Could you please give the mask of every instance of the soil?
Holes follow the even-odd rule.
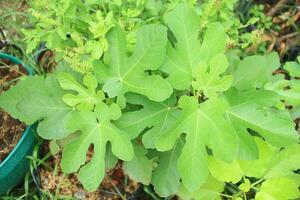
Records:
[[[278,52],[283,62],[296,60],[297,56],[299,56],[300,48],[300,36],[299,32],[300,22],[300,12],[298,8],[300,5],[300,0],[258,0],[257,2],[264,6],[266,15],[272,18],[272,22],[274,26],[278,26],[280,30],[269,30],[263,37],[263,41],[268,42],[267,48],[268,52],[274,51],[274,50]]]
[[[0,108],[0,163],[5,159],[14,148],[20,139],[26,127],[26,125],[15,119],[14,119],[7,113]],[[22,66],[14,65],[6,60],[0,60],[0,94],[9,89],[13,85],[14,85],[20,76],[28,74]]]
[[[106,172],[106,175],[103,181],[99,187],[95,192],[89,192],[85,191],[83,187],[79,181],[77,177],[77,173],[67,175],[63,173],[60,167],[61,159],[61,154],[57,154],[50,157],[47,161],[47,167],[42,165],[39,169],[39,178],[40,187],[44,192],[54,194],[58,199],[99,200],[125,200],[123,199],[132,200],[152,200],[152,198],[144,192],[142,186],[125,175],[122,169],[122,163],[123,162],[119,161],[114,169]],[[42,148],[42,151],[49,152],[47,144],[49,142],[45,142]],[[90,160],[92,155],[92,151],[91,149],[87,155],[87,160]]]

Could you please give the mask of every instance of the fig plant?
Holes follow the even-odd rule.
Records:
[[[123,161],[123,169],[132,178],[146,185],[152,184],[157,194],[163,198],[175,194],[185,199],[221,199],[221,197],[239,198],[254,193],[255,199],[295,199],[299,197],[300,175],[296,172],[300,167],[300,156],[299,135],[295,129],[294,119],[299,118],[299,78],[300,65],[295,62],[287,63],[284,67],[293,79],[287,80],[280,76],[271,74],[281,67],[277,53],[250,56],[240,59],[227,54],[226,42],[228,37],[222,23],[218,22],[209,23],[205,28],[200,26],[201,18],[192,6],[185,4],[179,4],[164,15],[165,23],[141,25],[136,32],[136,43],[132,50],[128,50],[126,36],[121,26],[115,24],[106,35],[108,46],[103,58],[93,60],[89,73],[83,74],[73,71],[66,62],[60,62],[54,72],[45,76],[38,75],[26,78],[0,96],[0,106],[16,118],[29,124],[39,121],[37,132],[42,138],[56,141],[68,138],[67,143],[63,146],[61,167],[64,172],[69,173],[78,172],[79,179],[86,190],[92,191],[97,189],[104,177],[106,168],[112,168],[119,159]],[[94,155],[87,163],[86,155],[92,145]],[[287,111],[284,106],[293,104],[293,109]],[[230,192],[224,188],[231,187]]]
[[[27,54],[39,49],[41,43],[54,52],[56,61],[64,60],[68,62],[73,70],[84,74],[92,71],[93,61],[100,59],[108,49],[107,34],[117,23],[126,34],[127,48],[131,52],[136,41],[136,31],[140,26],[148,24],[160,24],[163,20],[163,16],[177,5],[183,2],[195,8],[201,19],[200,26],[203,27],[212,22],[221,22],[231,37],[231,45],[247,46],[255,41],[249,37],[249,33],[242,37],[238,36],[246,25],[242,25],[237,17],[234,16],[233,10],[237,0],[229,0],[225,1],[213,0],[203,0],[201,1],[193,0],[101,0],[103,1],[90,0],[83,1],[79,0],[55,0],[51,1],[47,0],[30,0],[30,21],[34,28],[21,29],[25,36],[25,40],[27,44]],[[251,22],[245,22],[248,24],[255,23],[252,19]]]

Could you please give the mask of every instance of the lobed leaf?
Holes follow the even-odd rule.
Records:
[[[128,112],[123,113],[120,119],[115,123],[123,130],[124,130],[130,134],[131,138],[135,138],[143,131],[148,128],[147,132],[144,133],[142,140],[146,148],[155,148],[155,142],[161,133],[171,127],[175,123],[177,119],[179,114],[179,110],[175,107],[176,99],[174,95],[170,98],[163,102],[154,102],[140,95],[127,95],[127,102],[133,104],[137,105],[141,105],[144,107],[141,109],[136,111]]]
[[[272,81],[268,82],[265,86],[265,90],[266,89],[276,92],[280,97],[284,103],[285,105],[289,105],[293,106],[293,108],[299,105],[300,103],[300,82],[298,78],[300,75],[298,71],[300,68],[300,64],[296,62],[287,62],[283,67],[288,73],[289,77],[290,76],[288,80],[284,77],[286,75],[281,74],[277,74]]]
[[[71,115],[74,113],[74,110],[62,101],[62,97],[65,93],[59,85],[55,75],[49,75],[45,80],[42,76],[29,77],[21,81],[15,86],[0,96],[0,106],[9,112],[14,117],[28,124],[32,124],[37,121],[41,120],[37,128],[37,133],[45,139],[60,139],[65,137],[70,133],[67,129],[67,124]]]
[[[221,24],[218,23],[210,24],[204,36],[202,44],[201,46],[198,38],[199,34],[199,29],[200,17],[196,14],[195,10],[184,4],[179,4],[176,8],[166,15],[166,22],[175,37],[176,41],[174,45],[170,42],[168,43],[166,57],[161,69],[169,75],[167,79],[175,89],[182,90],[189,88],[194,78],[201,76],[201,74],[197,74],[199,70],[206,71],[203,69],[198,69],[201,64],[209,62],[214,56],[224,52],[225,48],[225,31]],[[204,74],[208,79],[211,78],[212,74]],[[209,66],[213,69],[219,66]],[[210,64],[219,64],[213,62]]]
[[[101,63],[99,61],[94,70],[99,82],[104,84],[103,91],[107,93],[110,98],[117,97],[118,104],[123,108],[125,106],[126,100],[124,96],[127,92],[131,92],[141,94],[146,96],[153,101],[163,101],[169,97],[172,93],[172,88],[161,76],[146,72],[146,70],[152,71],[159,69],[165,55],[165,47],[167,40],[167,31],[165,27],[161,25],[147,25],[140,28],[137,33],[137,43],[133,53],[129,58],[126,54],[126,44],[125,36],[119,27],[114,27],[109,33],[107,37],[110,45],[108,52],[110,58],[110,62],[108,66],[105,66]]]
[[[45,92],[44,78],[40,76],[28,76],[30,77],[25,77],[20,80],[17,84],[17,85],[13,86],[8,90],[1,94],[0,99],[0,107],[9,113],[13,117],[20,120],[20,121],[24,121],[26,124],[30,124],[35,123],[28,116],[24,116],[24,114],[18,110],[16,105],[26,96],[31,93],[35,91]]]
[[[92,75],[88,74],[84,76],[83,81],[83,86],[81,83],[77,82],[75,78],[71,75],[70,74],[61,72],[57,75],[60,85],[63,89],[68,90],[76,91],[77,94],[73,94],[69,93],[64,95],[63,97],[63,101],[70,106],[75,107],[79,110],[91,110],[93,109],[95,105],[104,100],[104,95],[102,91],[100,90],[99,89],[96,93],[96,89],[98,85],[96,78]]]
[[[271,144],[278,147],[285,147],[289,145],[297,143],[299,139],[298,133],[294,130],[294,124],[288,112],[284,111],[277,110],[273,108],[265,108],[256,103],[245,102],[242,104],[236,105],[227,110],[227,115],[232,121],[235,126],[241,127],[241,129],[251,129],[259,133],[263,137]]]
[[[204,95],[208,98],[212,98],[217,96],[217,92],[222,92],[228,90],[232,82],[232,77],[229,75],[222,77],[219,76],[224,73],[226,70],[228,66],[228,62],[226,56],[223,54],[218,54],[211,59],[209,63],[209,67],[206,63],[202,63],[195,69],[196,71],[195,78],[196,80],[192,82],[192,84],[193,88],[199,91],[203,91]]]
[[[79,179],[80,181],[88,191],[95,191],[104,177],[105,169],[105,154],[107,141],[111,143],[111,148],[114,155],[123,160],[131,160],[133,157],[133,147],[127,134],[117,128],[111,121],[120,118],[121,112],[119,108],[115,103],[108,107],[105,103],[102,102],[96,105],[94,112],[88,111],[82,111],[77,113],[72,116],[68,125],[70,132],[80,131],[79,136],[64,147],[61,165],[64,172],[69,173],[76,172],[80,167],[79,174]],[[93,145],[94,153],[92,159],[86,165],[86,153],[91,145]]]
[[[228,106],[225,101],[219,99],[207,101],[199,105],[197,99],[194,97],[182,96],[179,101],[179,106],[182,110],[181,116],[174,126],[160,136],[156,143],[156,146],[159,151],[163,151],[170,150],[175,144],[180,135],[184,133],[186,134],[186,142],[183,148],[180,156],[178,160],[178,168],[182,181],[186,188],[192,191],[200,187],[206,180],[208,176],[208,165],[206,147],[207,146],[211,148],[214,156],[228,162],[232,161],[235,158],[237,150],[237,137],[233,128],[223,115]]]
[[[250,129],[255,131],[273,145],[280,147],[284,147],[289,145],[294,144],[298,141],[298,135],[294,128],[293,122],[288,112],[276,109],[271,107],[279,103],[279,97],[275,92],[260,90],[250,90],[242,92],[232,90],[227,93],[227,98],[232,106],[225,112],[239,136],[239,158],[244,159],[252,159],[258,157],[257,147],[252,137],[249,132]]]

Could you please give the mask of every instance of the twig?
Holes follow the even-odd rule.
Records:
[[[292,32],[294,33],[290,33],[282,36],[277,40],[280,42],[286,39],[297,36],[298,35],[300,35],[300,33],[298,32]]]
[[[126,199],[123,195],[119,190],[117,187],[112,181],[110,177],[108,177],[109,181],[110,182],[117,193],[121,198],[122,200],[126,200]]]
[[[271,9],[270,10],[267,14],[267,16],[270,16],[271,17],[277,13],[288,1],[289,0],[281,0]]]
[[[268,52],[274,51],[273,50],[276,43],[276,37],[272,36],[270,42],[271,40],[271,43],[268,48],[267,51]]]

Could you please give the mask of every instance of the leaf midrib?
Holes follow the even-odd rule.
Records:
[[[153,48],[153,47],[155,43],[151,45],[150,45],[146,48],[145,48],[143,43],[141,43],[141,46],[143,50],[143,54],[139,56],[139,57],[129,70],[119,78],[123,79],[121,80],[125,80],[125,79],[132,70],[136,68],[142,59],[146,56],[147,56],[148,53],[147,53],[149,49]],[[129,58],[125,59],[128,60],[128,59]]]
[[[168,108],[166,108],[157,112],[153,113],[152,114],[138,120],[126,127],[134,126],[142,121],[146,120],[147,119],[155,116],[158,115],[163,112],[168,111]]]

